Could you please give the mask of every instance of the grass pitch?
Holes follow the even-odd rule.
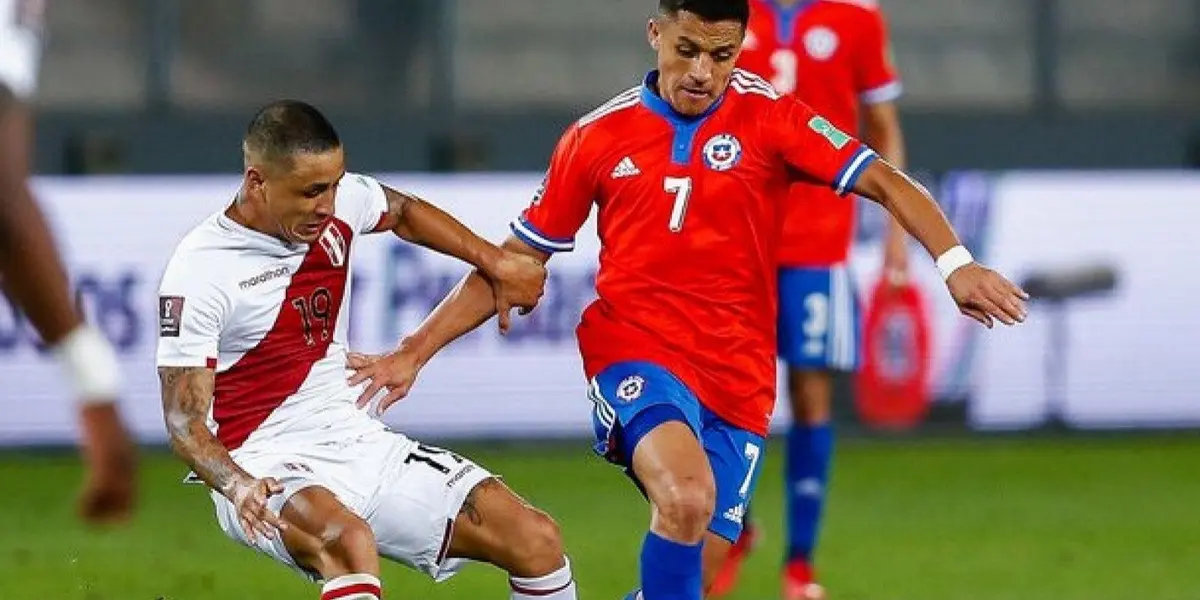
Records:
[[[847,440],[839,446],[818,567],[834,600],[1200,600],[1200,438],[1171,436],[1034,439],[1005,438],[902,441]],[[142,509],[132,526],[112,531],[91,531],[74,520],[71,503],[79,477],[79,461],[64,453],[10,452],[0,455],[0,600],[119,600],[314,599],[319,591],[282,567],[226,539],[215,526],[210,501],[200,488],[178,483],[186,468],[163,451],[149,450],[144,457]],[[648,514],[643,500],[616,469],[593,457],[585,442],[527,446],[454,446],[506,478],[518,492],[553,514],[562,525],[584,600],[617,600],[636,584],[636,556]],[[773,443],[755,509],[767,538],[750,560],[736,600],[777,599],[781,540],[780,444]],[[508,598],[505,577],[490,567],[473,566],[447,583],[436,585],[400,567],[388,564],[383,575],[388,598],[461,599]]]

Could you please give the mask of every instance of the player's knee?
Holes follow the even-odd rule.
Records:
[[[796,422],[811,426],[820,425],[829,422],[831,415],[831,408],[827,402],[809,397],[801,397],[793,400],[792,407]]]
[[[513,557],[510,574],[519,577],[536,577],[552,573],[563,565],[564,546],[559,526],[548,514],[531,507],[523,511],[518,527],[518,534],[511,547]]]
[[[683,541],[690,541],[703,535],[711,521],[714,510],[716,493],[714,483],[710,480],[691,478],[682,478],[668,483],[656,499],[657,521],[664,532]]]
[[[806,371],[798,370],[791,373],[789,379],[789,395],[791,407],[796,421],[807,424],[814,425],[821,424],[829,421],[831,412],[832,391],[830,374],[820,371]]]
[[[367,524],[360,519],[355,518],[329,525],[322,537],[323,551],[329,562],[339,565],[350,573],[378,573],[378,559],[376,541],[374,535]]]

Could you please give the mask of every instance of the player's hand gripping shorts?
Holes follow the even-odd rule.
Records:
[[[453,523],[467,496],[476,485],[493,475],[470,460],[449,451],[420,444],[401,434],[385,430],[377,430],[341,440],[275,449],[260,449],[235,455],[236,462],[256,478],[275,477],[286,491],[269,499],[269,508],[277,514],[294,494],[310,486],[321,486],[331,491],[348,509],[368,523],[375,537],[381,555],[427,574],[439,582],[452,576],[466,561],[447,559],[445,554],[449,546]],[[230,537],[300,571],[315,581],[318,577],[293,561],[281,538],[267,539],[260,535],[255,543],[249,542],[232,503],[219,493],[212,492],[220,528]]]
[[[658,425],[670,420],[682,420],[690,427],[702,444],[712,469],[716,486],[715,508],[709,530],[733,543],[741,534],[746,507],[758,481],[765,446],[762,437],[734,426],[707,409],[684,383],[663,367],[652,363],[632,361],[614,364],[591,380],[589,395],[593,402],[593,425],[597,441],[594,451],[622,468],[637,482],[632,470],[632,457],[638,441]]]
[[[792,368],[815,370],[855,371],[860,361],[861,310],[850,272],[845,266],[837,265],[829,268],[802,268],[786,267],[779,270],[778,352],[780,357]]]

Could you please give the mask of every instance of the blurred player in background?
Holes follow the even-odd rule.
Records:
[[[230,537],[323,582],[322,600],[376,600],[381,597],[379,555],[399,561],[440,581],[452,575],[465,558],[490,562],[510,573],[511,599],[574,600],[575,587],[556,523],[526,503],[483,468],[450,451],[424,445],[391,430],[354,405],[359,392],[347,384],[347,337],[351,260],[356,241],[363,235],[384,232],[468,262],[486,273],[500,313],[508,316],[509,306],[532,307],[541,296],[546,274],[541,263],[484,241],[444,212],[418,198],[384,187],[372,178],[346,172],[342,146],[332,125],[315,108],[297,101],[279,101],[264,108],[252,120],[244,140],[245,178],[234,202],[187,233],[170,259],[160,287],[160,332],[157,356],[166,423],[173,449],[211,489],[220,528]]]
[[[568,127],[553,154],[543,189],[515,222],[505,247],[545,261],[554,253],[573,249],[575,235],[595,205],[601,247],[596,300],[585,310],[577,332],[591,398],[598,453],[625,469],[651,502],[651,522],[641,550],[640,588],[626,598],[650,600],[700,599],[742,528],[745,508],[753,494],[763,457],[763,440],[775,402],[778,211],[793,176],[820,182],[843,194],[853,191],[879,201],[916,235],[942,268],[951,294],[963,311],[990,327],[995,319],[1011,324],[1024,318],[1023,291],[973,261],[928,193],[865,146],[790,96],[781,96],[763,78],[734,68],[750,16],[747,0],[660,0],[646,31],[659,65],[639,85],[618,95]],[[470,274],[395,352],[359,368],[355,380],[372,380],[364,396],[388,388],[381,410],[408,391],[419,369],[436,351],[494,315],[496,300],[486,272]]]
[[[120,371],[113,348],[100,332],[82,322],[81,308],[72,302],[67,275],[45,220],[32,197],[27,181],[29,173],[32,120],[28,104],[36,85],[40,46],[41,1],[0,0],[0,284],[10,300],[25,314],[67,372],[75,388],[79,405],[83,450],[87,474],[80,502],[81,515],[90,522],[122,521],[130,515],[135,501],[136,454],[116,407]]]
[[[779,274],[779,353],[787,366],[787,386],[794,421],[787,433],[785,479],[787,538],[783,596],[788,600],[823,598],[825,592],[816,584],[812,567],[834,445],[831,417],[833,371],[854,371],[859,364],[860,305],[847,264],[854,231],[855,201],[837,199],[828,187],[798,181],[790,188],[784,211]],[[751,0],[752,16],[738,65],[767,78],[779,93],[793,94],[841,130],[860,138],[892,165],[904,169],[904,144],[895,102],[902,87],[892,60],[883,15],[875,0]],[[895,219],[890,219],[883,264],[888,281],[900,284],[907,280],[907,257],[904,230]],[[712,589],[716,596],[728,592],[735,584],[742,560],[753,546],[757,534],[754,522],[747,516],[747,525]]]

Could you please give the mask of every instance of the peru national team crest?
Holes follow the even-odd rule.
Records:
[[[725,171],[734,167],[741,158],[742,150],[740,143],[735,137],[729,134],[719,134],[708,140],[703,149],[704,160],[708,167],[716,171]]]
[[[344,265],[347,253],[346,241],[336,224],[330,223],[320,235],[319,242],[322,247],[326,252],[333,267],[339,268]]]

